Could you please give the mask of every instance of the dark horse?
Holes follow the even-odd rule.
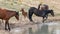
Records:
[[[5,9],[1,9],[0,7],[0,19],[5,20],[5,30],[9,30],[10,32],[10,27],[8,22],[11,17],[15,16],[18,21],[19,19],[19,13],[15,11]],[[7,29],[7,27],[8,27],[8,28]]]
[[[44,10],[42,11],[34,7],[30,7],[29,12],[28,16],[29,14],[29,20],[32,21],[34,21],[32,19],[32,15],[35,14],[36,16],[43,17],[43,23],[48,17],[49,12],[53,17],[54,15],[54,14],[53,10]],[[45,20],[45,18],[46,18],[46,19]]]

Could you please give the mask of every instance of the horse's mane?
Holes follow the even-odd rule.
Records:
[[[16,12],[16,15],[19,15],[19,12],[11,10],[5,10],[8,12],[12,12],[10,13]]]
[[[17,15],[19,15],[19,12],[16,12]]]

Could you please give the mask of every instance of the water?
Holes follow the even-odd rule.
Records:
[[[30,25],[32,24],[26,25],[25,25],[22,27],[16,27],[11,29],[10,34],[60,34],[60,23],[58,22],[51,22],[47,23],[43,23],[37,24]],[[8,33],[9,32],[3,31],[0,30],[1,32],[0,33],[4,32]],[[12,27],[12,26],[11,25],[11,27]]]
[[[50,22],[50,23],[38,24],[38,29],[39,27],[38,31],[37,31],[33,34],[60,34],[60,27],[59,23],[55,22]]]

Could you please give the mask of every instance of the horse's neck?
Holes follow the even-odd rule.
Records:
[[[45,13],[48,14],[52,12],[48,11]]]

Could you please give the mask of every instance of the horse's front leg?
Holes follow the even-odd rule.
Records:
[[[8,22],[8,30],[10,31],[11,30]]]
[[[9,30],[7,28],[7,21],[5,21],[5,30]]]
[[[8,30],[10,31],[10,27],[7,19],[5,25],[5,30]],[[8,29],[7,28],[8,25]]]
[[[45,20],[43,16],[43,22],[42,20],[43,24]]]
[[[48,17],[48,16],[47,14],[44,18],[43,16],[43,24],[45,20],[46,21]]]
[[[47,14],[46,17],[46,21],[48,17],[48,16]]]

